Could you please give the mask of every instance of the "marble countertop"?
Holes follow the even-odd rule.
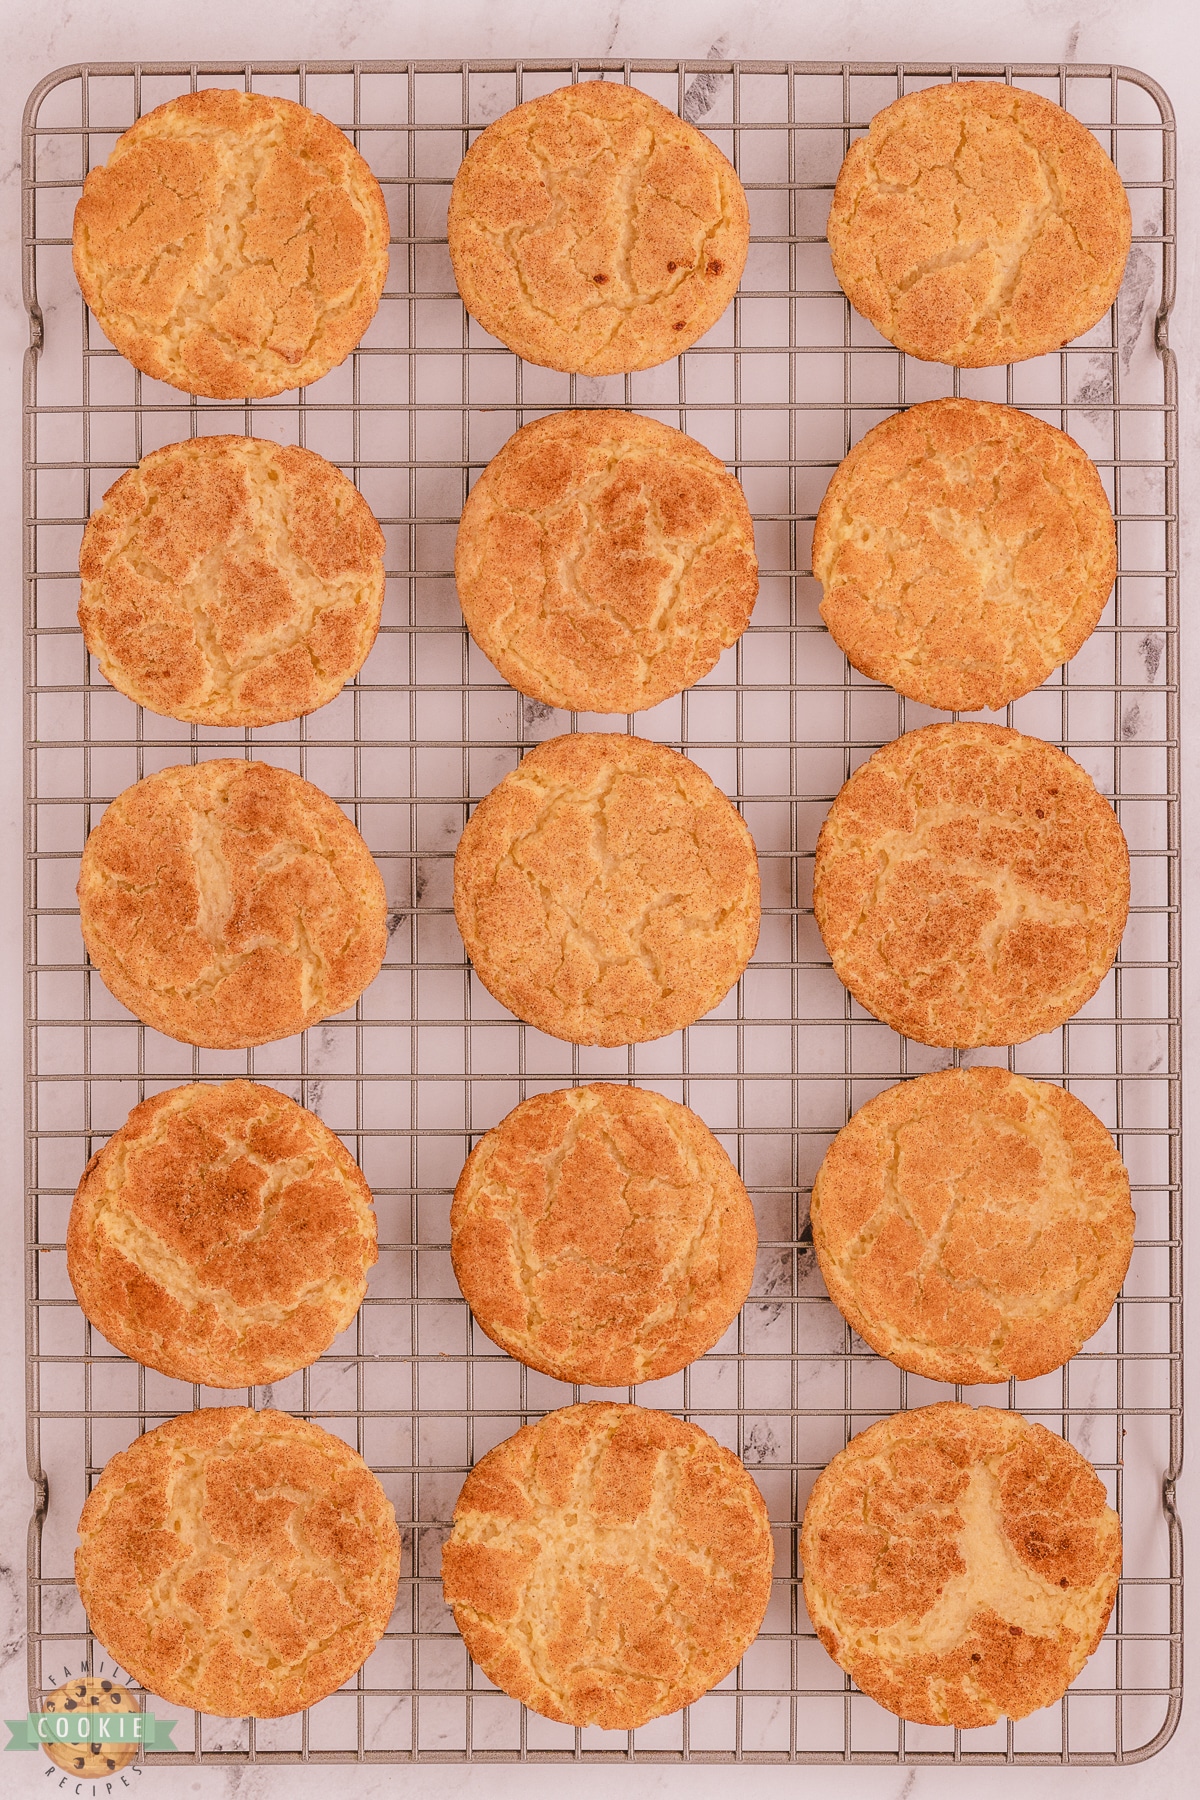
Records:
[[[560,0],[306,0],[210,0],[193,10],[153,0],[0,0],[4,45],[0,84],[0,377],[7,428],[0,435],[0,532],[6,576],[0,618],[0,851],[0,1015],[10,1020],[0,1053],[0,1143],[5,1144],[0,1300],[0,1362],[7,1401],[0,1429],[0,1709],[11,1717],[25,1712],[24,1551],[30,1496],[24,1461],[20,1142],[21,1130],[20,459],[21,359],[28,333],[20,298],[20,119],[27,92],[46,72],[79,60],[309,57],[713,56],[735,58],[1124,62],[1142,68],[1167,87],[1179,117],[1179,295],[1171,331],[1180,359],[1183,543],[1183,681],[1185,884],[1190,887],[1197,859],[1190,824],[1199,798],[1200,634],[1189,629],[1196,552],[1188,529],[1200,465],[1200,302],[1195,245],[1200,206],[1200,12],[1185,0],[992,0],[986,7],[931,0],[905,7],[890,0],[844,0],[836,7],[800,0],[582,0],[565,11]],[[926,1768],[643,1767],[622,1769],[618,1779],[629,1796],[816,1793],[877,1800],[918,1800],[959,1790],[975,1795],[1159,1796],[1186,1787],[1200,1749],[1200,1709],[1188,1707],[1172,1744],[1149,1764],[1117,1769],[958,1770]],[[357,1800],[398,1790],[425,1797],[557,1794],[566,1774],[562,1766],[428,1766],[150,1770],[112,1788],[162,1800],[193,1795],[260,1800],[333,1792]],[[32,1757],[4,1761],[0,1784],[4,1794],[93,1791]],[[1180,1497],[1195,1554],[1200,1517],[1193,1490],[1197,1457],[1194,1431]],[[1200,1278],[1195,1233],[1189,1251],[1190,1343],[1200,1337]],[[1185,1006],[1195,991],[1200,907],[1185,930]],[[585,1766],[571,1776],[592,1793],[603,1794],[616,1772]],[[1200,1630],[1200,1587],[1193,1583],[1190,1630]]]

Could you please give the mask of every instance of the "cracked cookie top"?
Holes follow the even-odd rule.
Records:
[[[720,318],[736,291],[748,253],[749,217],[745,193],[731,164],[704,134],[642,92],[619,83],[592,81],[562,88],[512,109],[486,128],[471,146],[455,179],[448,212],[449,249],[460,295],[477,322],[527,361],[567,372],[601,375],[651,368],[686,350]]]
[[[1073,1446],[1018,1413],[942,1402],[888,1417],[855,1436],[818,1477],[805,1510],[801,1535],[805,1604],[822,1645],[864,1692],[896,1715],[918,1723],[977,1729],[1005,1715],[1017,1720],[1058,1700],[1100,1642],[1115,1599],[1121,1565],[1121,1527],[1095,1471]]]
[[[331,798],[293,772],[260,763],[222,759],[167,768],[131,786],[110,803],[84,845],[78,889],[82,932],[89,955],[111,993],[148,1025],[184,1042],[215,1048],[242,1048],[284,1038],[350,1006],[379,970],[386,946],[386,903],[382,878],[362,837]]]
[[[745,629],[759,588],[751,517],[740,484],[705,446],[666,425],[633,413],[605,410],[553,414],[522,427],[494,457],[472,488],[461,517],[454,557],[459,599],[474,640],[513,686],[551,706],[595,712],[632,712],[654,706],[701,679]]]
[[[1117,816],[1082,767],[1058,748],[1004,727],[962,722],[931,725],[905,734],[874,753],[840,789],[817,840],[813,881],[813,912],[837,974],[859,1003],[896,1030],[926,1044],[964,1047],[1019,1043],[1064,1023],[1094,994],[1111,965],[1124,930],[1129,904],[1129,853]]]
[[[934,86],[902,97],[874,116],[868,134],[852,143],[841,168],[827,225],[835,275],[854,307],[894,344],[915,357],[969,368],[1029,359],[1055,350],[1093,327],[1117,297],[1131,240],[1130,206],[1119,173],[1090,131],[1062,108],[1039,95],[996,83],[975,81]]]
[[[402,1552],[394,1510],[378,1480],[348,1444],[315,1424],[269,1409],[207,1407],[167,1421],[109,1459],[81,1513],[74,1573],[90,1627],[109,1654],[149,1692],[177,1705],[230,1718],[283,1716],[308,1708],[341,1686],[361,1667],[386,1629],[395,1601]]]
[[[370,1189],[350,1153],[322,1121],[273,1088],[238,1079],[219,1085],[194,1083],[154,1096],[133,1109],[127,1121],[89,1161],[75,1195],[67,1231],[67,1268],[77,1299],[90,1322],[121,1352],[173,1378],[220,1388],[260,1385],[280,1380],[315,1361],[353,1320],[366,1290],[368,1269],[376,1261],[376,1226]]]
[[[698,765],[665,746],[629,735],[579,733],[540,744],[483,799],[466,825],[454,859],[455,916],[477,976],[495,998],[530,1025],[569,1042],[614,1046],[658,1038],[693,1022],[721,1000],[744,970],[758,939],[760,887],[754,840],[733,805]]]
[[[903,1368],[930,1379],[969,1384],[1032,1379],[1062,1366],[1102,1326],[1130,1264],[1134,1226],[1128,1175],[1109,1131],[1081,1101],[1063,1089],[994,1067],[942,1070],[893,1087],[867,1101],[833,1140],[814,1183],[811,1207],[814,1248],[830,1297],[869,1346]]]
[[[117,140],[106,164],[89,172],[75,213],[72,260],[85,300],[108,338],[134,366],[160,381],[209,398],[267,397],[314,382],[343,361],[358,343],[376,311],[387,273],[389,229],[383,191],[346,135],[316,113],[289,100],[222,89],[206,89],[167,102],[145,115]]]
[[[494,1684],[544,1717],[574,1725],[627,1731],[694,1702],[731,1671],[758,1634],[770,1595],[774,1551],[766,1507],[756,1484],[736,1457],[698,1427],[654,1410],[614,1403],[588,1403],[553,1412],[501,1443],[478,1462],[461,1488],[442,1562],[443,1590],[471,1656]]]
[[[874,426],[840,464],[823,498],[813,534],[813,569],[824,590],[820,611],[835,640],[857,669],[918,701],[943,710],[997,709],[1029,691],[1077,652],[1101,616],[1116,574],[1116,537],[1111,508],[1095,465],[1070,437],[1036,417],[1004,405],[948,398],[915,406]]]
[[[451,1256],[456,1277],[479,1326],[500,1346],[526,1364],[562,1381],[598,1386],[622,1386],[672,1375],[712,1347],[734,1321],[751,1288],[757,1247],[753,1208],[729,1156],[693,1111],[656,1093],[632,1087],[596,1084],[530,1097],[485,1135],[472,1152],[457,1183],[451,1213]]]
[[[361,494],[340,470],[312,451],[253,438],[218,436],[192,439],[153,451],[114,484],[86,524],[80,554],[80,623],[89,650],[112,685],[148,710],[188,722],[253,728],[296,718],[329,702],[363,665],[377,634],[384,594],[383,533]]]

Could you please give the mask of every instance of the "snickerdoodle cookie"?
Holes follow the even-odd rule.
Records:
[[[296,718],[329,702],[362,666],[377,634],[384,594],[383,533],[365,501],[341,471],[311,451],[252,438],[222,436],[191,439],[152,452],[114,484],[86,524],[80,554],[80,625],[105,677],[127,697],[159,714],[208,725],[255,727]]]
[[[612,1046],[658,1038],[693,1022],[719,1002],[741,975],[757,943],[761,889],[754,843],[735,807],[698,765],[667,747],[629,735],[581,733],[562,736],[539,745],[483,799],[466,825],[455,856],[454,907],[460,932],[479,978],[496,999],[529,1024],[571,1042]]]
[[[366,1290],[368,1269],[376,1261],[376,1226],[370,1189],[351,1155],[322,1121],[273,1088],[236,1080],[221,1085],[187,1084],[145,1100],[88,1163],[75,1196],[67,1231],[67,1271],[85,1316],[118,1350],[172,1377],[218,1388],[272,1383],[313,1362],[352,1321]]]
[[[719,319],[735,293],[746,259],[750,232],[746,196],[733,167],[709,138],[644,93],[622,83],[594,81],[568,86],[520,105],[490,124],[469,148],[453,185],[448,214],[449,249],[460,295],[478,323],[529,362],[596,376],[648,368],[685,351]]]
[[[671,1375],[710,1349],[732,1323],[750,1291],[758,1239],[750,1199],[725,1150],[693,1111],[656,1093],[632,1087],[594,1084],[530,1097],[485,1135],[472,1152],[457,1183],[451,1214],[451,1255],[455,1274],[478,1324],[497,1344],[528,1365],[566,1382],[618,1387]]]
[[[346,359],[375,315],[388,269],[389,222],[380,185],[344,132],[295,101],[213,87],[168,101],[143,117],[118,138],[105,164],[90,171],[75,213],[73,258],[83,296],[107,337],[137,369],[174,387],[213,398],[266,397],[313,382]]]
[[[494,1684],[545,1717],[575,1725],[627,1730],[686,1706],[731,1672],[756,1636],[769,1600],[773,1561],[771,1532],[763,1497],[739,1460],[698,1427],[657,1411],[622,1404],[592,1403],[554,1411],[489,1451],[468,1476],[455,1506],[453,1531],[443,1551],[442,1588],[471,1655]]]
[[[148,1691],[174,1704],[228,1717],[277,1717],[310,1707],[354,1676],[380,1639],[393,1610],[400,1567],[400,1539],[392,1506],[375,1476],[345,1442],[314,1424],[273,1411],[223,1406],[181,1415],[147,1433],[108,1461],[81,1514],[74,1572],[90,1628],[109,1654]]]
[[[1047,743],[999,726],[961,722],[932,725],[906,734],[877,750],[844,784],[823,826],[816,847],[813,895],[815,917],[836,972],[858,1002],[893,1028],[926,1044],[965,1047],[1019,1043],[1064,1023],[1092,996],[1110,967],[1124,930],[1129,904],[1129,853],[1116,815],[1079,763]]]
[[[1018,1719],[1059,1699],[1098,1645],[1113,1606],[1121,1565],[1121,1529],[1099,1477],[1078,1451],[1041,1425],[995,1408],[942,1403],[886,1418],[853,1438],[817,1479],[804,1514],[801,1540],[806,1608],[824,1647],[866,1694],[911,1722],[974,1728],[992,1724],[1003,1715]]]
[[[1111,306],[1119,289],[1131,240],[1131,211],[1119,173],[1090,130],[1056,104],[1032,92],[990,82],[971,81],[930,87],[905,95],[874,116],[868,133],[852,142],[839,174],[827,227],[835,275],[854,307],[899,349],[922,359],[975,368],[1041,356],[1089,330]]]
[[[262,763],[222,759],[168,768],[133,785],[111,802],[85,842],[78,888],[82,931],[89,955],[112,994],[147,1024],[184,1042],[215,1048],[242,1048],[289,1036],[351,1005],[379,970],[386,946],[386,903],[382,878],[362,838],[332,799],[295,773]]]
[[[602,410],[552,414],[522,427],[494,457],[473,487],[460,519],[454,571],[464,616],[475,641],[513,686],[551,706],[598,712],[632,712],[654,706],[705,676],[748,624],[758,585],[751,516],[739,483],[703,445],[665,424],[630,412]]]
[[[854,1329],[877,1351],[905,1369],[935,1380],[969,1384],[1032,1379],[1064,1364],[1105,1321],[1130,1263],[1134,1225],[1128,1176],[1110,1133],[1083,1103],[1064,1089],[993,1066],[928,1073],[875,1096],[860,1108],[831,1144],[813,1186],[811,1210],[814,1249],[830,1296]]]
[[[1040,419],[1010,407],[966,399],[941,399],[892,416],[869,431],[838,468],[819,508],[813,539],[813,569],[825,592],[820,611],[834,638],[858,670],[931,707],[963,711],[1000,708],[1033,688],[1076,653],[1096,625],[1113,585],[1117,566],[1115,524],[1096,466],[1070,437]]]

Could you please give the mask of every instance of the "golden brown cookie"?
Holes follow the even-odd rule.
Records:
[[[969,1047],[1018,1043],[1063,1024],[1092,996],[1110,967],[1124,931],[1129,902],[1129,854],[1117,817],[1085,771],[1061,750],[1003,727],[962,722],[933,725],[906,734],[877,751],[844,783],[823,826],[816,847],[813,895],[816,920],[837,974],[860,1004],[898,1031],[930,1045]]]
[[[346,1443],[314,1424],[274,1411],[228,1406],[181,1415],[147,1433],[108,1461],[80,1516],[74,1574],[91,1630],[110,1655],[148,1691],[176,1705],[228,1717],[276,1717],[308,1708],[352,1678],[374,1648],[392,1615],[400,1569],[400,1541],[392,1504],[365,1463]]]
[[[995,1408],[942,1403],[885,1418],[853,1438],[816,1480],[804,1516],[801,1537],[805,1603],[822,1645],[865,1693],[894,1713],[914,1722],[973,1728],[992,1724],[1004,1714],[1016,1720],[1059,1699],[1098,1645],[1113,1606],[1121,1567],[1121,1528],[1097,1474],[1076,1450],[1041,1425]]]
[[[298,718],[331,700],[362,666],[377,634],[384,594],[383,534],[365,501],[341,471],[311,451],[252,438],[222,436],[193,439],[153,451],[114,484],[86,524],[80,555],[81,594],[79,617],[87,646],[114,687],[152,712],[203,725],[254,727]]]
[[[556,413],[527,424],[493,458],[471,491],[459,523],[454,572],[466,622],[477,644],[513,686],[551,706],[598,712],[632,712],[654,706],[701,679],[745,630],[759,588],[752,522],[741,486],[718,459],[695,440],[655,420],[616,410]]]
[[[1111,591],[1117,567],[1115,523],[1099,474],[1087,455],[1064,432],[1012,407],[949,397],[912,407],[869,430],[836,471],[816,516],[812,567],[824,590],[821,615],[839,646],[858,670],[931,707],[964,711],[1000,708],[1039,685],[1053,669],[1073,657],[1094,628]]]
[[[835,275],[854,307],[897,347],[918,358],[969,367],[1000,364],[1050,353],[1090,329],[1111,306],[1119,289],[1131,240],[1131,211],[1120,176],[1090,130],[1049,99],[999,83],[972,81],[931,87],[903,96],[874,116],[868,134],[851,143],[837,181],[827,228]]]
[[[554,1411],[489,1451],[468,1475],[455,1508],[453,1531],[443,1550],[442,1587],[471,1656],[495,1685],[547,1718],[574,1725],[627,1730],[689,1705],[733,1669],[757,1634],[769,1600],[773,1563],[771,1532],[763,1497],[739,1460],[698,1427],[652,1409],[594,1402]]]
[[[267,764],[222,759],[168,768],[133,785],[110,803],[85,843],[78,887],[82,932],[89,955],[112,994],[147,1024],[184,1042],[215,1048],[242,1048],[286,1037],[350,1006],[378,971],[386,948],[386,903],[382,878],[361,836],[328,795],[293,773]]]
[[[77,1742],[43,1742],[42,1747],[52,1764],[84,1781],[99,1781],[130,1766],[136,1758],[140,1745],[136,1742],[113,1741],[103,1737],[104,1721],[117,1714],[135,1714],[141,1710],[139,1704],[123,1687],[109,1679],[80,1675],[72,1678],[44,1698],[41,1712],[71,1716],[85,1710],[95,1721],[95,1741]]]
[[[177,388],[213,398],[266,397],[316,381],[352,352],[375,314],[388,270],[389,222],[380,185],[348,138],[327,120],[287,99],[214,88],[172,99],[143,117],[117,139],[106,164],[89,172],[74,216],[73,261],[84,298],[109,340],[137,369]]]
[[[449,249],[460,295],[477,322],[527,361],[563,371],[600,375],[649,368],[685,351],[721,317],[733,296],[745,265],[749,240],[749,214],[744,190],[729,160],[702,133],[635,87],[594,80],[567,86],[518,106],[489,125],[469,148],[454,183],[448,210]]]
[[[991,1066],[929,1073],[878,1094],[863,1105],[830,1145],[812,1189],[811,1215],[814,1249],[831,1298],[861,1338],[900,1367],[931,1379],[966,1384],[1033,1379],[1067,1362],[1105,1321],[1128,1268],[1135,1231],[1128,1176],[1109,1131],[1084,1104],[1064,1089]]]
[[[666,1377],[686,1366],[715,1344],[733,1322],[750,1290],[758,1246],[752,1203],[730,1159],[710,1130],[690,1109],[648,1090],[599,1083],[530,1097],[481,1138],[460,1174],[451,1211],[451,1256],[455,1275],[478,1324],[494,1342],[531,1367],[569,1383],[618,1386]]]
[[[67,1268],[77,1299],[89,1320],[117,1349],[168,1376],[219,1388],[271,1383],[311,1364],[353,1320],[366,1290],[368,1269],[376,1260],[376,1225],[370,1189],[353,1158],[324,1123],[275,1089],[237,1079],[222,1085],[189,1084],[145,1100],[88,1163],[75,1196],[67,1231]]]
[[[569,734],[539,745],[483,799],[466,825],[454,861],[455,916],[476,973],[495,998],[530,1025],[567,1041],[612,1046],[658,1038],[695,1021],[719,1002],[742,974],[757,942],[761,898],[757,859],[751,835],[730,801],[697,765],[673,750],[633,736]]]

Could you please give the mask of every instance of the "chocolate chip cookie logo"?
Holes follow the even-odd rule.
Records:
[[[5,1750],[14,1751],[43,1749],[53,1767],[76,1779],[70,1790],[78,1795],[109,1796],[131,1786],[126,1770],[140,1777],[141,1767],[132,1768],[140,1746],[170,1748],[175,1721],[158,1719],[142,1710],[138,1701],[126,1688],[107,1676],[80,1672],[45,1697],[42,1711],[17,1720],[6,1720],[11,1735]]]

